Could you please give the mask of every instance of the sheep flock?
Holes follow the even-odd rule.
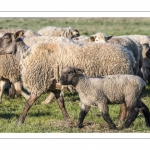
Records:
[[[72,122],[71,118],[71,114],[68,114],[65,104],[65,92],[67,90],[73,93],[78,92],[81,103],[81,110],[79,116],[78,128],[84,128],[83,121],[91,106],[97,107],[100,109],[101,115],[108,125],[108,128],[112,129],[116,129],[116,126],[109,116],[108,104],[120,104],[120,111],[118,115],[118,125],[122,124],[121,129],[130,127],[131,123],[137,118],[139,110],[144,116],[147,127],[150,127],[150,114],[149,109],[144,103],[141,98],[142,93],[148,83],[150,85],[150,38],[146,35],[129,35],[109,36],[100,31],[89,36],[81,35],[79,30],[74,28],[68,27],[64,28],[51,26],[47,26],[36,32],[31,30],[23,29],[1,29],[0,32],[0,102],[2,103],[3,93],[6,88],[8,89],[10,98],[20,94],[26,99],[24,108],[17,122],[18,125],[23,124],[27,116],[28,111],[45,92],[49,93],[48,97],[40,103],[46,106],[45,104],[51,105],[50,102],[54,99],[56,100],[61,111],[62,115],[66,122]],[[72,67],[67,69],[63,69],[67,67]]]

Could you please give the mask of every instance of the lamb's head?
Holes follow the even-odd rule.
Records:
[[[74,67],[68,66],[70,67],[67,67],[63,68],[61,73],[60,82],[62,85],[71,85],[75,87],[77,84],[79,80],[80,74],[82,74],[84,71],[81,69]]]
[[[11,33],[5,33],[0,39],[0,55],[7,54],[12,54],[16,56],[17,58],[18,56],[18,55],[22,50],[22,52],[26,51],[29,47],[24,43],[22,38],[24,35],[24,31],[22,30],[18,31],[15,34]]]
[[[142,53],[143,57],[145,57],[145,56],[150,59],[150,47],[148,43],[145,43],[141,45],[143,46],[142,50],[143,48]]]
[[[99,42],[104,43],[109,42],[107,41],[113,37],[114,36],[106,36],[106,35],[102,33],[98,33],[94,35],[91,35],[90,37],[90,41],[88,42]]]
[[[76,29],[70,29],[71,33],[71,39],[76,37],[80,36],[80,34],[78,30]]]

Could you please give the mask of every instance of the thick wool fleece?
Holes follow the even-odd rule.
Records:
[[[55,78],[59,81],[60,76],[62,68],[69,66],[75,66],[79,68],[84,69],[86,76],[104,76],[110,74],[133,74],[133,68],[135,64],[135,60],[133,54],[123,47],[118,45],[105,43],[105,44],[88,43],[84,45],[80,46],[74,43],[73,42],[69,44],[65,42],[59,42],[55,41],[50,44],[48,43],[38,44],[32,47],[31,54],[22,61],[21,70],[22,79],[24,87],[32,93],[39,95],[49,89],[52,84],[52,79]]]

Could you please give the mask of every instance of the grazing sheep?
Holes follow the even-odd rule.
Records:
[[[23,112],[18,121],[18,123],[23,123],[28,111],[34,103],[40,96],[44,92],[49,91],[53,92],[56,98],[65,119],[67,119],[69,116],[65,108],[64,101],[62,95],[60,98],[60,92],[62,91],[56,89],[57,83],[59,81],[61,70],[64,66],[76,65],[75,66],[85,69],[85,74],[89,76],[98,76],[112,74],[133,74],[133,68],[135,64],[135,60],[133,54],[124,47],[115,44],[103,43],[102,44],[96,43],[88,43],[81,46],[71,41],[69,42],[57,42],[57,39],[55,42],[38,44],[33,46],[29,54],[25,57],[27,53],[28,49],[25,49],[26,45],[20,38],[14,44],[15,47],[9,48],[4,49],[0,47],[0,55],[10,53],[14,54],[14,56],[20,55],[21,61],[20,59],[21,71],[21,78],[24,86],[31,94],[25,105]],[[19,32],[18,34],[19,38],[21,36]]]
[[[18,31],[23,30],[24,32],[24,36],[27,37],[38,36],[42,36],[40,34],[31,30],[21,29],[0,29],[0,33],[0,37],[3,37],[1,35],[4,35],[6,33],[16,33]]]
[[[148,84],[150,84],[150,47],[148,43],[144,43],[146,44],[143,44],[142,56],[143,56],[143,64],[142,68],[143,78],[145,81],[146,83],[148,80]]]
[[[57,37],[60,36],[66,37],[72,39],[72,38],[80,36],[79,31],[76,29],[72,29],[71,27],[63,28],[56,27],[50,26],[46,26],[48,27],[45,27],[39,30],[38,32],[40,35],[47,36]]]
[[[109,113],[108,104],[120,104],[125,103],[127,107],[127,117],[121,128],[121,129],[126,128],[128,128],[131,124],[136,118],[140,109],[141,109],[143,114],[144,114],[145,120],[147,126],[150,126],[150,115],[148,107],[142,102],[140,97],[142,92],[146,85],[142,78],[132,75],[110,75],[103,77],[96,78],[92,77],[87,78],[87,77],[83,75],[83,70],[73,67],[67,67],[62,70],[62,71],[60,79],[60,83],[63,85],[71,85],[75,88],[79,95],[81,103],[81,111],[80,111],[78,127],[81,128],[83,125],[83,121],[91,106],[93,105],[98,107],[104,120],[106,121],[110,128],[115,130],[116,126],[109,116]]]

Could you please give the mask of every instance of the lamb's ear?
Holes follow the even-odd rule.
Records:
[[[14,34],[14,39],[16,39],[22,37],[24,35],[24,31],[22,30],[18,31]]]
[[[90,37],[89,41],[90,40],[89,42],[94,42],[96,37],[97,36],[90,36]]]
[[[111,39],[113,36],[112,35],[110,36],[105,37],[106,41]]]
[[[85,71],[83,69],[77,68],[76,69],[77,74],[81,74]]]

